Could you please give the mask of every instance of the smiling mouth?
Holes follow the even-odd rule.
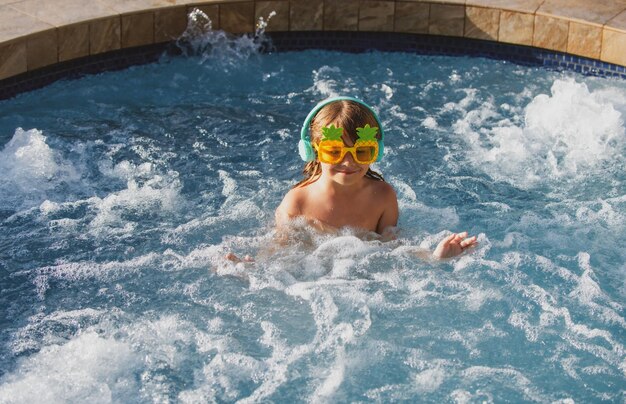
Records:
[[[358,172],[358,170],[336,170],[336,172],[344,174],[354,174]]]

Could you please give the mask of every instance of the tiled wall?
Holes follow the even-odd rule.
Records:
[[[171,41],[183,32],[186,26],[186,15],[191,8],[198,7],[209,15],[215,28],[235,33],[252,32],[259,17],[276,10],[277,14],[271,21],[267,31],[344,31],[397,32],[471,38],[520,45],[532,46],[626,66],[626,0],[342,0],[233,0],[229,1],[149,0],[0,0],[0,80],[61,62],[109,51]]]

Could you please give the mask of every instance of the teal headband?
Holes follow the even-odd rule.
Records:
[[[301,138],[299,142],[299,152],[301,159],[307,162],[315,160],[315,154],[311,144],[309,131],[311,122],[317,113],[325,106],[333,102],[340,101],[353,101],[367,108],[372,114],[377,122],[380,135],[380,140],[378,140],[379,148],[379,153],[376,161],[380,161],[383,155],[384,147],[383,143],[384,135],[382,125],[375,111],[367,104],[353,97],[340,96],[330,98],[319,103],[310,111],[303,124],[301,131]]]

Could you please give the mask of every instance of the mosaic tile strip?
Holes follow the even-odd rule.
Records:
[[[618,77],[626,80],[626,67],[596,60],[543,49],[468,38],[419,34],[343,31],[305,31],[301,32],[271,32],[271,42],[264,47],[266,52],[302,51],[308,49],[319,49],[349,52],[365,52],[374,50],[413,53],[427,55],[462,56],[475,56],[509,61],[523,65],[543,67],[551,69],[573,71],[583,74],[604,77]],[[53,65],[31,72],[25,73],[0,81],[0,99],[10,98],[20,93],[37,89],[62,79],[70,79],[111,70],[118,70],[136,65],[156,62],[164,54],[176,56],[181,53],[172,42],[119,50],[85,57]]]

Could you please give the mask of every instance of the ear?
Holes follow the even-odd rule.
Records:
[[[312,161],[315,159],[315,155],[312,147],[310,141],[302,139],[299,142],[298,147],[300,156],[303,161],[307,162]]]
[[[378,145],[379,149],[376,161],[380,161],[382,159],[384,152],[384,144],[382,140],[378,142]]]

